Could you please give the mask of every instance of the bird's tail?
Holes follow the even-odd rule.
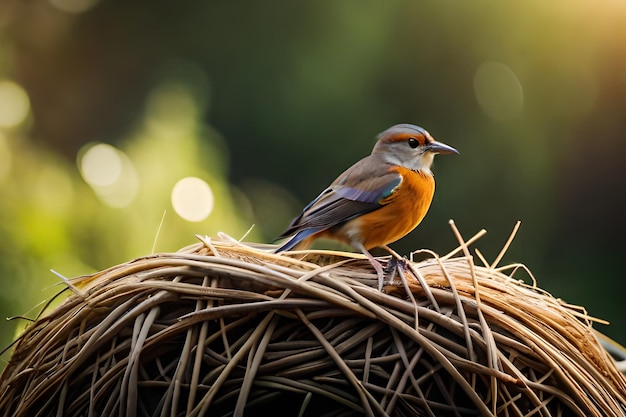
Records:
[[[294,249],[297,247],[303,249],[310,245],[313,239],[313,235],[314,235],[320,230],[314,229],[306,229],[298,232],[285,243],[277,249],[276,249],[275,253],[277,253]]]

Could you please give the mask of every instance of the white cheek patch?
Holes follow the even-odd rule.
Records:
[[[383,155],[383,160],[388,164],[401,166],[414,171],[420,171],[430,173],[430,167],[432,166],[435,155],[433,152],[427,152],[417,153],[420,151],[415,149],[413,154],[407,153],[405,149],[401,149],[401,156],[393,152],[388,152]]]
[[[402,166],[404,165],[400,159],[395,154],[391,153],[387,153],[383,155],[383,157],[384,161],[389,164],[394,165],[398,165]]]

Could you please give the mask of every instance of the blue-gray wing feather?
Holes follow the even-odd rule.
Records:
[[[370,212],[382,207],[382,200],[390,196],[402,181],[400,173],[387,171],[383,175],[375,176],[367,175],[357,164],[341,176],[329,187],[323,191],[320,195],[304,208],[301,214],[293,220],[287,229],[283,232],[279,238],[290,236],[296,234],[286,245],[295,246],[302,240],[314,234],[341,224],[363,214]],[[351,183],[352,187],[343,186],[347,182]]]

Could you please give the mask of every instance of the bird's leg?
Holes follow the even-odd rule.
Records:
[[[353,246],[361,251],[368,259],[371,264],[377,272],[378,280],[378,290],[382,292],[384,281],[384,272],[382,264],[374,258],[371,254],[361,243],[353,244]]]

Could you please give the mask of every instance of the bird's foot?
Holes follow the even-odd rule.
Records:
[[[404,273],[405,272],[409,271],[409,260],[405,257],[401,258],[395,257],[397,256],[392,256],[387,263],[383,271],[387,274],[387,282],[393,282],[396,277],[396,274],[399,270],[400,267]]]
[[[392,255],[385,267],[364,248],[362,244],[353,244],[353,246],[361,250],[361,251],[367,258],[376,271],[378,279],[378,290],[382,292],[385,284],[393,281],[397,272],[399,271],[398,267],[402,268],[399,273],[401,274],[409,269],[409,261],[405,258],[402,257],[387,247],[385,247]]]
[[[392,256],[384,267],[377,259],[371,259],[370,262],[377,272],[378,282],[378,290],[382,292],[385,284],[395,283],[394,281],[398,272],[401,274],[410,270],[408,258],[399,258]]]
[[[392,282],[395,278],[398,266],[398,259],[392,256],[387,263],[383,270],[387,278],[387,282]]]

